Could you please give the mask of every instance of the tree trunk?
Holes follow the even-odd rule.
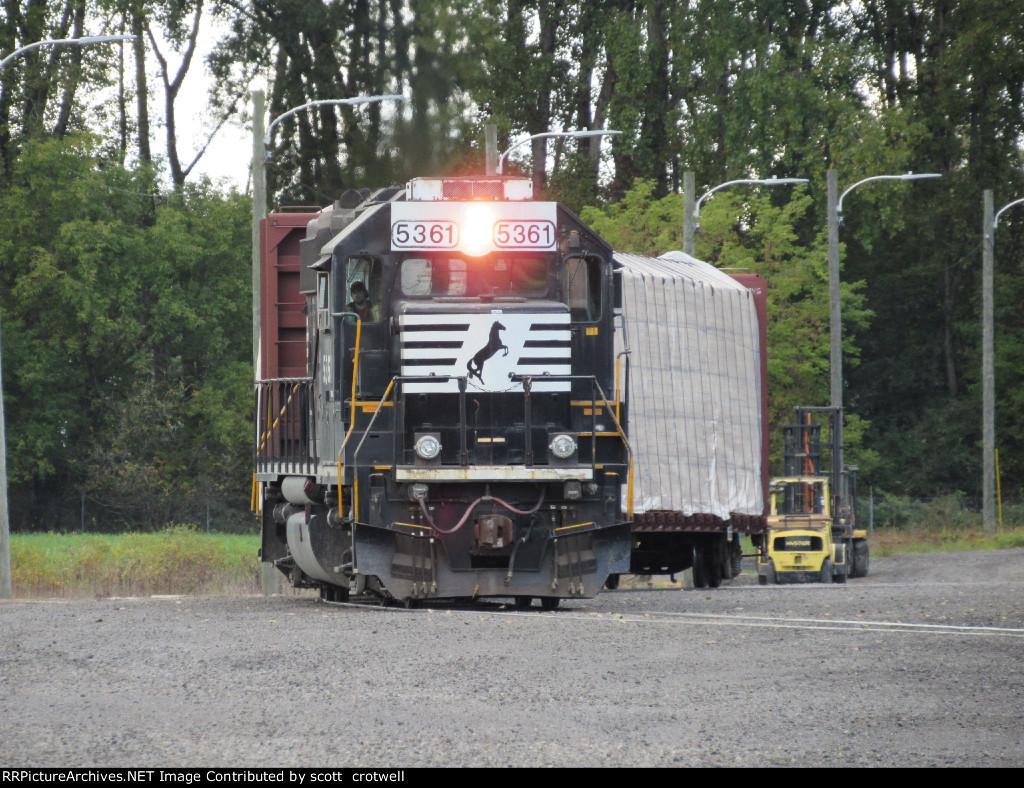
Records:
[[[150,125],[148,107],[148,87],[145,64],[146,47],[145,36],[146,23],[144,10],[141,4],[132,7],[131,14],[132,35],[135,35],[134,47],[136,66],[137,114],[137,126],[139,153],[140,160],[147,163],[152,163],[152,155],[150,143]]]

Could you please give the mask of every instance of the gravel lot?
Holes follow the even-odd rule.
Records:
[[[619,590],[551,612],[513,612],[494,602],[414,611],[324,604],[311,596],[0,601],[0,762],[5,767],[52,766],[186,767],[246,766],[403,767],[433,766],[1023,766],[1024,757],[1024,549],[871,560],[872,576],[843,585],[758,587],[751,572],[718,590]]]

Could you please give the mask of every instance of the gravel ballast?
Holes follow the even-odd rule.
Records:
[[[4,767],[285,766],[363,767],[488,766],[1021,766],[1024,760],[1024,549],[871,559],[871,576],[842,585],[758,586],[751,572],[716,590],[618,590],[550,612],[516,612],[496,601],[413,610],[326,604],[311,596],[0,601],[0,762]]]

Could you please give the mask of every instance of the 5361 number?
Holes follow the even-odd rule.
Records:
[[[555,243],[555,227],[552,222],[539,220],[502,220],[495,223],[494,235],[495,247],[507,249],[538,249],[547,250],[553,248]]]
[[[401,221],[395,222],[392,228],[392,247],[398,249],[448,249],[457,247],[459,240],[458,226],[454,221],[444,220],[435,220],[431,221]]]

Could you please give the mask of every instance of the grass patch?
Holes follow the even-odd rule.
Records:
[[[158,594],[236,595],[260,593],[259,535],[207,534],[192,526],[176,525],[155,533],[102,534],[11,534],[12,592],[16,598],[140,596]],[[886,519],[880,519],[876,509],[876,526],[869,538],[872,558],[905,554],[1024,547],[1024,506],[1008,507],[1004,514],[1004,527],[990,538],[984,534],[980,515],[965,510],[954,495],[928,504],[887,501]],[[622,575],[622,588],[680,587],[681,572],[673,584],[668,576]],[[753,571],[753,559],[744,559],[744,572]],[[744,538],[743,553],[753,553],[753,547]]]
[[[872,557],[886,557],[902,554],[913,554],[935,552],[1004,549],[1024,546],[1024,526],[1005,527],[991,538],[985,535],[983,528],[979,526],[913,528],[909,529],[876,529],[869,539]]]
[[[12,592],[18,598],[46,597],[131,596],[159,594],[241,594],[258,593],[260,589],[260,566],[257,557],[260,539],[258,535],[222,535],[201,533],[192,526],[176,525],[155,533],[135,533],[112,535],[86,534],[11,534]]]
[[[901,554],[974,550],[985,550],[1024,547],[1024,505],[1011,504],[1004,507],[1002,513],[1002,527],[992,536],[985,535],[981,512],[970,510],[962,493],[955,493],[928,501],[914,500],[883,494],[875,504],[874,513],[875,528],[869,539],[872,556],[885,557]],[[862,505],[859,510],[859,522],[864,528],[867,521],[866,508]]]

